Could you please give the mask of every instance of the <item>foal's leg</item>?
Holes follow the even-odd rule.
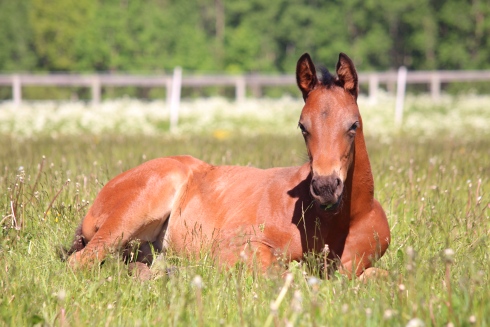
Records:
[[[220,249],[218,255],[220,263],[225,266],[230,267],[240,262],[245,264],[251,271],[257,270],[259,272],[265,274],[275,267],[278,260],[274,254],[274,250],[268,245],[261,242],[253,241],[250,241],[241,246],[231,246],[226,249]]]
[[[382,256],[388,248],[390,241],[390,231],[384,211],[376,200],[374,200],[373,209],[360,218],[351,225],[342,256],[339,271],[351,277],[358,277],[362,276],[363,280],[371,278],[375,276],[387,276],[387,272],[381,269],[371,268],[372,264]]]
[[[130,240],[139,240],[143,242],[155,242],[160,235],[166,221],[170,216],[174,203],[178,198],[191,173],[189,168],[174,158],[164,158],[150,161],[117,176],[103,187],[82,223],[81,233],[86,243],[88,242],[84,248],[76,252],[69,257],[69,263],[72,267],[89,266],[104,259],[108,252],[114,249],[124,248]]]

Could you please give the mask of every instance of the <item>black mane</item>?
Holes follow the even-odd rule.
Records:
[[[321,81],[320,79],[321,84],[327,87],[331,87],[331,86],[335,85],[336,77],[329,72],[327,68],[323,67],[320,67],[321,77]]]

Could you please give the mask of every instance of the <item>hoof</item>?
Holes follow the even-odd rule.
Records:
[[[141,281],[146,281],[151,279],[152,277],[152,273],[150,269],[146,264],[139,262],[133,262],[129,264],[128,263],[128,267],[129,275],[130,275],[137,279]]]
[[[363,282],[363,283],[367,283],[370,280],[386,279],[389,275],[388,271],[387,271],[383,269],[375,268],[372,267],[367,269],[359,276],[359,280]]]

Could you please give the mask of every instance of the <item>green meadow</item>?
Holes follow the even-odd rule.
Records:
[[[205,252],[196,258],[188,258],[169,253],[154,263],[150,280],[142,281],[130,275],[127,267],[116,254],[108,258],[103,265],[84,271],[73,271],[58,257],[59,247],[70,245],[75,229],[102,186],[115,175],[152,158],[180,154],[190,154],[214,164],[250,165],[264,167],[301,165],[307,158],[300,131],[295,127],[301,104],[293,101],[296,108],[283,111],[270,105],[273,115],[267,114],[268,106],[255,105],[249,116],[239,108],[235,112],[205,118],[209,127],[197,127],[199,119],[192,115],[192,110],[184,108],[181,130],[168,133],[168,118],[165,114],[133,115],[125,122],[123,109],[112,114],[119,124],[92,130],[95,124],[83,123],[82,109],[74,108],[70,123],[70,110],[60,107],[28,111],[3,108],[0,147],[0,325],[11,326],[373,326],[490,326],[489,248],[490,238],[490,142],[488,105],[488,99],[468,107],[458,105],[466,101],[450,98],[441,104],[409,103],[403,128],[391,127],[392,113],[374,105],[361,107],[376,189],[375,194],[387,213],[392,233],[392,242],[387,252],[375,265],[389,271],[389,277],[364,283],[340,276],[324,279],[318,264],[323,259],[309,255],[304,262],[295,262],[283,268],[291,275],[274,274],[262,275],[241,266],[221,270]],[[64,115],[64,120],[55,121],[56,115]],[[266,118],[260,119],[261,109]]]

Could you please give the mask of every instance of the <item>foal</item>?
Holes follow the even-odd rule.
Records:
[[[390,242],[390,231],[384,211],[374,196],[374,185],[363,133],[363,125],[357,104],[358,88],[357,72],[350,58],[341,52],[336,68],[336,77],[325,71],[320,80],[309,54],[304,54],[298,61],[296,71],[297,83],[305,101],[299,120],[299,127],[304,138],[309,158],[308,162],[298,167],[262,169],[236,166],[214,166],[189,156],[178,156],[154,159],[115,177],[102,188],[77,231],[70,253],[69,264],[74,267],[87,266],[104,259],[108,251],[115,248],[127,249],[130,241],[137,240],[141,245],[136,260],[142,262],[151,262],[151,250],[162,251],[169,248],[183,255],[196,255],[204,247],[208,247],[220,263],[231,265],[240,260],[256,261],[264,271],[275,262],[279,253],[287,261],[302,260],[307,253],[321,253],[328,246],[328,258],[340,272],[352,277],[375,272],[371,265],[384,254]]]

